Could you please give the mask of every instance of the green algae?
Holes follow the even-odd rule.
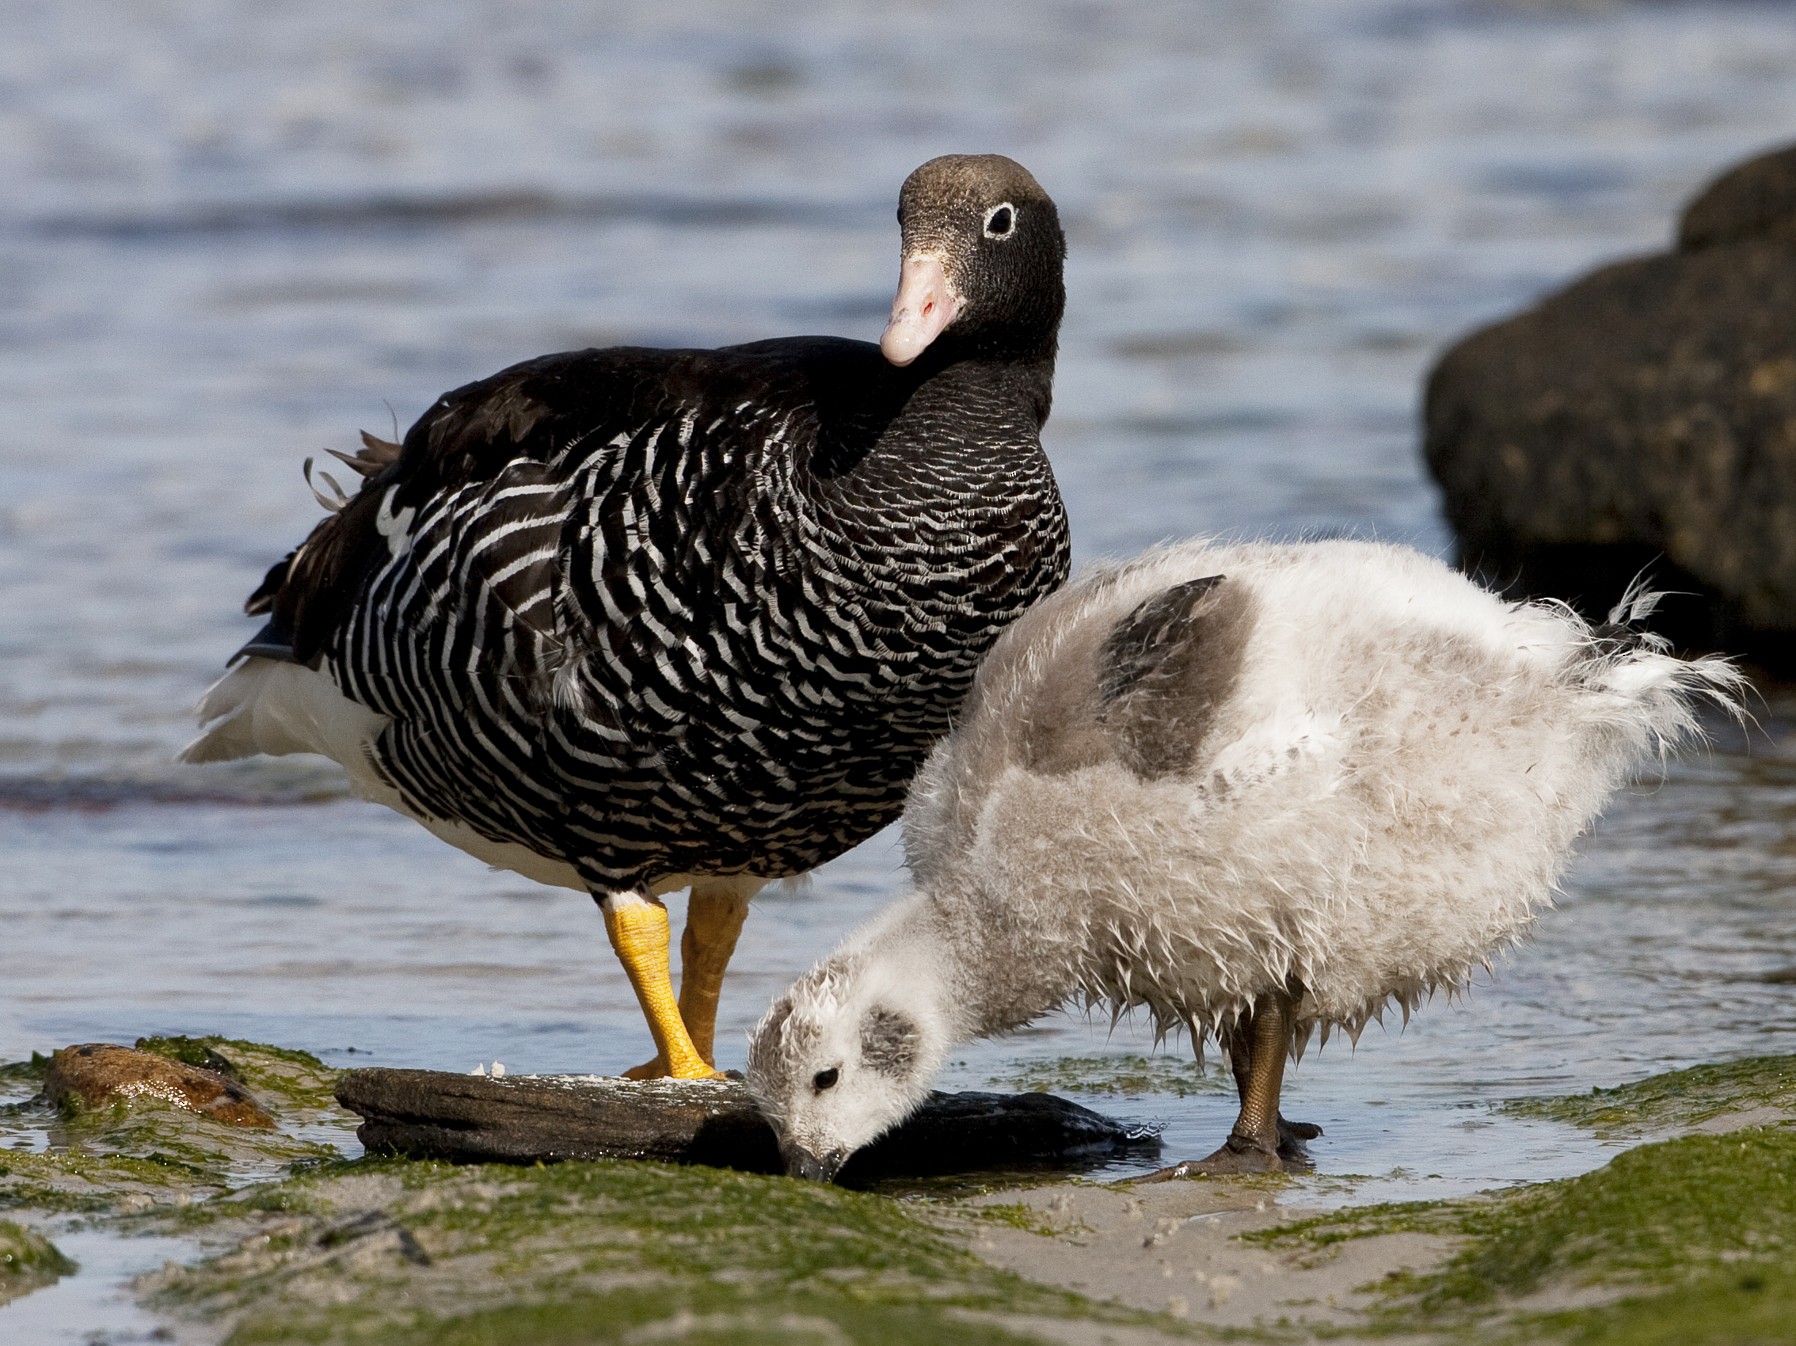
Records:
[[[1265,1229],[1244,1232],[1237,1236],[1241,1241],[1287,1250],[1323,1251],[1350,1240],[1400,1233],[1448,1234],[1473,1234],[1486,1197],[1459,1201],[1387,1203],[1347,1208]]]
[[[993,1269],[966,1251],[937,1220],[966,1218],[865,1193],[734,1172],[616,1161],[515,1169],[378,1159],[326,1166],[256,1194],[267,1212],[258,1216],[241,1197],[213,1203],[188,1219],[238,1219],[250,1229],[234,1250],[165,1280],[156,1302],[232,1324],[232,1346],[269,1341],[416,1343],[585,1341],[642,1329],[661,1339],[730,1342],[819,1341],[934,1342],[966,1335],[969,1314],[1152,1323],[1162,1331],[1179,1330],[1168,1320],[1093,1303]],[[978,1331],[995,1343],[1035,1339],[994,1319]]]
[[[0,1134],[13,1148],[0,1149],[0,1208],[83,1214],[136,1213],[155,1207],[180,1207],[252,1182],[286,1175],[295,1166],[338,1159],[342,1142],[351,1139],[356,1119],[336,1106],[332,1092],[337,1074],[307,1053],[219,1037],[139,1039],[138,1048],[217,1071],[245,1084],[281,1123],[276,1131],[237,1127],[149,1096],[120,1097],[98,1107],[57,1110],[38,1097],[0,1110]],[[31,1061],[0,1067],[0,1085],[40,1091],[51,1059],[35,1053]]]
[[[151,1159],[188,1169],[196,1181],[217,1186],[231,1186],[284,1172],[293,1163],[338,1157],[338,1149],[324,1140],[302,1139],[278,1130],[239,1127],[154,1100],[121,1099],[59,1120],[48,1135],[54,1151]]]
[[[1692,1136],[1628,1150],[1597,1172],[1522,1192],[1498,1205],[1498,1218],[1478,1246],[1459,1255],[1427,1293],[1432,1303],[1477,1302],[1493,1287],[1519,1291],[1534,1289],[1552,1275],[1587,1284],[1676,1283],[1734,1262],[1796,1257],[1796,1134],[1776,1127],[1716,1136]]]
[[[1733,1336],[1732,1309],[1782,1327],[1765,1341],[1796,1338],[1796,1130],[1771,1126],[1718,1135],[1697,1135],[1636,1147],[1591,1174],[1470,1200],[1364,1207],[1245,1236],[1276,1247],[1310,1248],[1319,1257],[1340,1240],[1400,1232],[1456,1235],[1463,1241],[1458,1251],[1432,1272],[1387,1278],[1369,1325],[1381,1332],[1475,1329],[1482,1336],[1537,1340],[1549,1337],[1608,1345],[1665,1340],[1748,1341],[1751,1335]],[[1700,1300],[1711,1304],[1705,1337],[1654,1336],[1673,1308]],[[1607,1301],[1548,1315],[1520,1313],[1530,1296],[1549,1290]]]
[[[978,1219],[1035,1234],[1049,1236],[1062,1232],[1063,1226],[1058,1224],[1041,1211],[1025,1203],[990,1203],[972,1209]]]
[[[1626,1085],[1571,1096],[1512,1100],[1499,1104],[1498,1110],[1512,1115],[1550,1119],[1584,1127],[1601,1136],[1634,1135],[1657,1129],[1688,1128],[1724,1115],[1768,1108],[1796,1117],[1796,1056],[1770,1056],[1702,1066],[1664,1074]]]
[[[30,1149],[34,1147],[53,1111],[40,1097],[49,1062],[49,1057],[34,1053],[31,1060],[0,1064],[0,1134],[0,1153],[15,1149]]]
[[[780,1308],[747,1302],[728,1285],[671,1292],[662,1289],[620,1290],[604,1296],[580,1296],[547,1304],[526,1304],[479,1311],[449,1321],[427,1312],[413,1313],[403,1325],[373,1328],[352,1322],[355,1310],[338,1310],[318,1331],[278,1323],[248,1327],[232,1334],[226,1346],[269,1346],[292,1342],[376,1342],[386,1346],[584,1346],[594,1342],[627,1339],[701,1346],[839,1346],[846,1342],[883,1346],[936,1346],[975,1335],[993,1346],[1042,1346],[1043,1337],[1010,1331],[987,1321],[930,1306],[872,1305],[844,1301]]]
[[[13,1222],[0,1220],[0,1304],[75,1272],[77,1265],[37,1232]]]
[[[0,1208],[66,1214],[132,1213],[156,1206],[182,1205],[227,1188],[224,1177],[161,1152],[138,1156],[101,1153],[76,1148],[38,1152],[0,1152]]]
[[[1672,1293],[1632,1297],[1600,1308],[1532,1317],[1518,1324],[1517,1336],[1524,1340],[1550,1334],[1576,1346],[1759,1346],[1796,1341],[1796,1277],[1787,1266],[1746,1265],[1703,1278]]]
[[[991,1086],[1030,1092],[1068,1092],[1095,1095],[1143,1096],[1158,1095],[1178,1097],[1233,1092],[1235,1086],[1225,1073],[1206,1069],[1195,1061],[1163,1056],[1126,1055],[1122,1056],[1066,1057],[1020,1065],[1015,1070],[989,1080]]]
[[[31,1058],[26,1061],[0,1064],[0,1089],[9,1092],[24,1090],[35,1092],[40,1089],[50,1063],[50,1057],[34,1052]]]

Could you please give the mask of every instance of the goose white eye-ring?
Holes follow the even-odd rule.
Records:
[[[1010,236],[1014,231],[1016,215],[1015,207],[1010,202],[1003,202],[991,208],[984,216],[983,229],[984,235],[989,238],[1000,239]]]

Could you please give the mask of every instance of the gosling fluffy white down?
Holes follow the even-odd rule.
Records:
[[[1458,988],[1548,905],[1575,838],[1638,766],[1696,730],[1693,702],[1704,696],[1732,708],[1741,676],[1721,659],[1681,660],[1626,624],[1650,611],[1652,596],[1635,592],[1597,630],[1559,603],[1509,603],[1413,549],[1362,542],[1173,546],[1095,573],[1033,609],[1001,638],[981,670],[957,731],[938,747],[911,789],[904,834],[918,891],[873,920],[779,997],[753,1034],[748,1078],[794,1173],[821,1178],[914,1109],[955,1043],[1012,1029],[1069,1002],[1146,1009],[1159,1031],[1215,1039],[1234,1067],[1243,1109],[1226,1145],[1190,1168],[1218,1171],[1298,1165],[1316,1128],[1285,1123],[1276,1107],[1284,1062],[1317,1029],[1357,1032],[1394,1000],[1406,1013],[1436,988]]]

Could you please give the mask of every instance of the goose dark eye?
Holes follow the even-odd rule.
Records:
[[[998,238],[1006,237],[1013,231],[1015,214],[1014,209],[1008,202],[994,208],[986,214],[984,225],[984,231],[987,237]]]
[[[839,1078],[839,1069],[833,1067],[817,1073],[813,1081],[814,1087],[820,1091],[829,1089],[837,1083]]]

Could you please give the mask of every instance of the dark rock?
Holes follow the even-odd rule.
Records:
[[[773,1134],[741,1084],[734,1081],[646,1081],[567,1076],[494,1078],[415,1070],[373,1069],[348,1072],[338,1083],[337,1100],[366,1119],[357,1132],[366,1149],[457,1161],[528,1163],[601,1158],[635,1158],[699,1164],[765,1173],[783,1171]],[[849,1183],[880,1177],[1095,1165],[1123,1154],[1158,1152],[1158,1136],[1144,1128],[1129,1127],[1056,1097],[1042,1094],[936,1093],[913,1118],[855,1156],[841,1177]]]
[[[175,1061],[156,1054],[111,1044],[83,1044],[60,1049],[52,1057],[44,1079],[44,1096],[56,1106],[100,1107],[112,1099],[153,1098],[233,1126],[273,1130],[277,1123],[241,1085],[216,1071]]]
[[[847,1181],[876,1176],[915,1176],[1041,1167],[1064,1168],[1092,1167],[1125,1155],[1156,1155],[1161,1146],[1157,1129],[1125,1124],[1053,1095],[1042,1093],[1005,1094],[972,1091],[957,1093],[932,1092],[922,1108],[900,1126],[854,1156],[843,1171]]]
[[[1769,239],[1796,248],[1796,145],[1751,158],[1722,174],[1696,197],[1685,210],[1679,229],[1678,248],[1687,251],[1752,239]]]
[[[1638,571],[1649,568],[1655,586],[1689,593],[1668,600],[1656,625],[1680,644],[1750,653],[1779,670],[1796,669],[1796,147],[1744,163],[1698,197],[1685,216],[1681,251],[1604,267],[1516,317],[1477,332],[1448,351],[1427,381],[1424,452],[1445,493],[1447,515],[1459,538],[1462,564],[1516,594],[1559,596],[1600,618]]]

